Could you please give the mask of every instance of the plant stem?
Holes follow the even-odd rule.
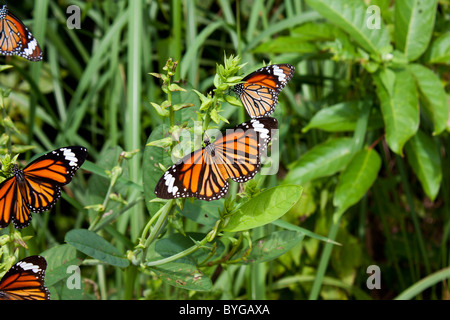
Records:
[[[186,256],[194,252],[200,248],[207,243],[207,239],[206,237],[200,241],[199,244],[194,245],[187,249],[183,251],[169,257],[155,261],[147,262],[144,264],[149,267],[152,266],[156,266],[168,263],[176,260]]]

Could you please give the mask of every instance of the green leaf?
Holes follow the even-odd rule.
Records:
[[[67,244],[61,244],[53,247],[41,253],[42,256],[46,259],[47,263],[47,268],[45,276],[45,284],[49,287],[62,280],[70,276],[71,274],[66,272],[69,266],[78,266],[82,263],[82,259],[77,257],[77,253],[75,248]]]
[[[215,201],[192,201],[188,199],[184,202],[184,207],[181,213],[184,216],[196,222],[196,223],[212,227],[216,224],[216,221],[220,218],[218,213],[224,206],[224,197]]]
[[[336,29],[334,25],[327,23],[321,23],[317,21],[305,23],[295,28],[291,32],[291,34],[300,39],[304,41],[333,41],[336,36]]]
[[[416,282],[393,299],[398,300],[411,300],[418,296],[427,289],[450,278],[450,268],[448,267],[435,272]]]
[[[386,69],[374,74],[374,79],[376,86],[376,91],[381,104],[381,108],[386,130],[386,140],[390,148],[397,154],[402,155],[404,144],[417,132],[419,125],[419,120],[418,95],[414,80],[411,74],[408,70],[393,71]]]
[[[281,36],[268,41],[263,43],[251,51],[258,53],[282,53],[293,52],[302,54],[307,53],[317,52],[318,51],[317,47],[313,44],[302,39],[297,37],[287,36]]]
[[[117,267],[124,268],[129,265],[128,259],[124,258],[117,248],[95,233],[85,229],[73,229],[66,234],[65,239],[66,242],[81,252],[93,258]]]
[[[172,262],[156,267],[149,268],[162,280],[170,285],[180,288],[188,290],[203,291],[208,291],[211,289],[212,285],[211,279],[193,265],[184,263],[176,262]]]
[[[442,34],[437,38],[433,40],[429,48],[425,54],[425,59],[428,63],[435,64],[450,64],[450,31]]]
[[[287,252],[302,241],[304,237],[304,233],[288,230],[282,230],[271,233],[267,236],[252,241],[252,248],[249,256],[237,262],[239,264],[259,263],[273,260]],[[237,258],[242,255],[247,248],[245,248],[231,259],[237,259]]]
[[[376,55],[381,56],[380,49],[381,49],[390,45],[389,33],[386,27],[380,19],[380,29],[368,27],[368,18],[370,18],[371,12],[367,12],[367,7],[363,1],[357,0],[343,0],[339,1],[331,0],[306,0],[307,4],[323,16],[346,32],[365,50]]]
[[[303,188],[296,185],[282,185],[263,191],[243,204],[234,211],[222,231],[233,232],[251,229],[267,224],[283,216],[300,198]]]
[[[336,188],[333,200],[333,204],[340,209],[341,212],[345,211],[346,209],[355,204],[362,198],[372,185],[376,179],[381,166],[381,158],[375,150],[371,149],[362,149],[356,153],[344,171],[340,175],[338,184]]]
[[[369,107],[369,101],[350,101],[348,102],[343,102],[323,109],[317,112],[310,121],[307,126],[302,129],[303,133],[311,129],[320,129],[329,132],[337,132],[354,131],[362,108]],[[377,113],[373,115],[373,118],[370,126],[379,128],[383,126],[381,115]]]
[[[425,192],[430,199],[434,201],[438,193],[442,179],[442,170],[439,150],[433,139],[422,131],[418,131],[416,135],[405,145],[405,150],[408,161],[419,180]]]
[[[293,231],[300,232],[309,237],[317,240],[326,242],[327,243],[331,243],[336,245],[340,245],[341,244],[330,239],[315,233],[311,231],[298,226],[290,223],[281,219],[279,219],[274,221],[273,220],[272,224],[285,229]]]
[[[163,117],[168,117],[169,115],[169,110],[168,110],[157,104],[152,102],[149,103],[154,107],[154,108],[159,115]]]
[[[412,74],[419,90],[419,96],[423,109],[434,125],[434,130],[433,134],[440,134],[446,129],[449,117],[449,107],[447,102],[447,98],[445,90],[438,76],[431,70],[419,64],[410,64],[408,67]]]
[[[437,4],[437,0],[421,1],[423,0],[411,0],[407,1],[399,1],[395,2],[395,42],[398,49],[404,52],[409,61],[417,60],[426,50],[432,35],[434,24]]]
[[[283,183],[289,184],[293,183],[301,185],[317,178],[329,176],[344,169],[352,155],[352,139],[344,137],[330,140],[316,146],[303,155],[299,160],[289,166],[290,171],[287,174]]]

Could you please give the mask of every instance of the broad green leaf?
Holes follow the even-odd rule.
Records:
[[[300,198],[303,188],[296,185],[282,185],[263,191],[243,204],[234,211],[222,231],[233,232],[251,229],[267,224],[283,216]]]
[[[430,0],[426,1],[420,0],[410,0],[406,1],[395,1],[395,41],[397,49],[398,49],[404,52],[409,61],[417,60],[426,50],[432,35],[434,25],[436,10],[437,0]]]
[[[372,102],[362,101],[352,101],[348,102],[344,102],[322,109],[315,114],[306,127],[302,129],[303,133],[311,129],[320,129],[329,132],[337,132],[354,131],[361,111],[361,108],[368,107],[367,104]],[[378,128],[383,126],[381,115],[379,113],[372,115],[370,127],[376,127]]]
[[[389,37],[389,33],[386,27],[382,22],[380,16],[379,23],[379,28],[372,27],[369,22],[372,15],[371,11],[367,11],[368,6],[361,0],[343,0],[339,1],[331,0],[306,0],[307,4],[323,16],[346,32],[365,50],[376,55],[381,56],[380,49],[385,48],[389,45],[390,41]]]
[[[434,64],[432,63],[439,64],[450,64],[450,31],[440,35],[440,36],[433,40],[427,51],[424,56],[425,56],[425,60],[429,63]]]
[[[128,259],[124,258],[118,249],[97,234],[86,229],[73,229],[66,234],[65,239],[66,242],[81,252],[93,258],[117,267],[124,268],[129,265]]]
[[[422,131],[418,131],[416,135],[405,145],[405,150],[408,162],[421,183],[422,187],[429,198],[434,201],[438,193],[442,179],[442,172],[440,156],[440,152],[433,139]]]
[[[381,158],[375,150],[371,149],[362,149],[356,153],[344,171],[340,175],[338,184],[334,193],[333,204],[340,209],[341,212],[345,211],[346,209],[355,204],[362,198],[372,185],[376,179],[381,166]]]
[[[156,198],[154,191],[157,183],[162,176],[164,172],[160,169],[159,164],[160,163],[167,167],[171,165],[172,161],[167,152],[164,148],[152,146],[146,146],[144,150],[143,161],[142,165],[143,171],[143,178],[144,198],[147,209],[151,215],[155,214],[162,205],[158,203],[151,203],[150,201]],[[169,126],[163,124],[154,129],[148,139],[146,144],[150,143],[150,142],[164,138],[168,135]]]
[[[403,145],[417,132],[419,125],[419,120],[418,95],[414,80],[410,72],[407,70],[394,71],[387,69],[374,74],[374,79],[376,86],[376,91],[381,104],[381,108],[385,126],[386,136],[386,140],[391,150],[400,155],[403,155]]]
[[[223,208],[224,204],[224,197],[215,201],[198,201],[194,200],[192,201],[188,199],[184,202],[184,206],[181,214],[186,217],[200,224],[212,227],[216,224],[216,221],[220,218],[218,212]]]
[[[77,253],[75,248],[67,244],[61,244],[53,247],[45,251],[40,254],[47,260],[47,268],[45,278],[45,283],[47,287],[54,285],[55,283],[68,277],[72,274],[67,272],[70,266],[78,266],[82,263],[82,259],[77,257]]]
[[[411,64],[407,66],[411,72],[416,82],[419,92],[419,97],[425,112],[432,121],[434,125],[434,130],[433,134],[440,134],[446,129],[449,117],[449,106],[448,106],[446,93],[439,77],[431,70],[419,64]]]
[[[180,288],[188,290],[203,291],[208,291],[211,289],[212,285],[211,279],[207,276],[201,271],[193,265],[184,263],[176,262],[172,262],[156,267],[149,268],[162,280],[170,285]]]
[[[320,23],[318,21],[305,23],[293,29],[291,32],[292,35],[305,41],[331,41],[335,39],[336,35],[336,29],[334,25],[327,23]]]
[[[290,171],[288,173],[283,183],[289,184],[293,183],[301,185],[317,178],[329,176],[345,168],[352,155],[352,147],[353,139],[344,137],[330,140],[316,146],[303,155],[299,160],[289,166]]]
[[[80,288],[69,288],[66,282],[61,282],[57,283],[50,288],[49,287],[50,293],[50,300],[64,300],[68,301],[73,300],[94,300],[99,299],[93,294],[91,294],[85,291],[85,282],[81,280]]]
[[[236,263],[240,264],[259,263],[273,260],[287,252],[302,241],[304,237],[304,233],[288,230],[281,230],[272,233],[267,236],[252,241],[252,248],[250,254],[244,259]],[[235,259],[243,254],[243,252],[249,248],[246,247],[234,257],[231,259]]]

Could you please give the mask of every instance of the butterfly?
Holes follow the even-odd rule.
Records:
[[[291,64],[278,64],[263,67],[248,75],[242,79],[243,83],[240,83],[234,86],[233,91],[238,94],[244,107],[251,118],[270,116],[273,112],[278,100],[278,96],[281,91],[291,79],[294,73],[295,69]]]
[[[87,156],[87,148],[76,146],[71,146],[54,150],[38,158],[30,163],[21,171],[16,164],[12,170],[13,176],[7,179],[0,184],[0,228],[5,228],[12,221],[17,230],[29,226],[32,217],[30,212],[41,212],[46,211],[53,207],[59,198],[61,193],[60,188],[70,182],[73,176],[83,163]]]
[[[168,169],[158,182],[155,188],[155,194],[160,198],[167,199],[191,197],[209,201],[219,199],[227,193],[229,185],[228,178],[241,183],[252,179],[261,167],[261,157],[271,139],[272,130],[278,128],[278,122],[275,118],[264,117],[256,118],[238,125],[233,129],[227,130],[225,134],[220,135],[212,142],[206,139],[204,147],[189,154]]]
[[[11,13],[6,5],[3,5],[0,11],[0,54],[5,55],[16,55],[32,61],[38,61],[42,60],[42,51],[37,41],[21,20]]]
[[[41,256],[31,256],[21,260],[11,267],[3,277],[0,282],[0,300],[50,300],[50,294],[48,289],[44,284],[45,271],[47,266],[46,260]]]

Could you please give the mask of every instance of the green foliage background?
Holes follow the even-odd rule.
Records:
[[[9,9],[22,19],[43,47],[44,62],[32,63],[16,57],[2,59],[4,67],[0,73],[2,124],[1,151],[7,164],[10,153],[26,163],[34,155],[66,145],[77,144],[88,147],[89,157],[52,211],[33,215],[32,225],[18,232],[9,227],[1,231],[3,271],[7,270],[16,259],[40,253],[48,260],[46,283],[54,299],[448,299],[450,208],[449,114],[450,10],[449,0],[367,1],[354,0],[256,1],[175,1],[64,1],[40,0],[10,2]],[[249,118],[229,90],[242,76],[269,63],[289,63],[297,67],[294,77],[282,92],[274,116],[279,120],[279,172],[272,176],[258,176],[243,189],[232,183],[228,199],[207,203],[197,200],[155,201],[153,190],[165,167],[172,163],[167,151],[176,146],[168,135],[184,128],[193,129],[195,120],[201,120],[204,129],[233,127]],[[82,280],[80,291],[68,288],[69,265],[80,265]],[[367,289],[368,266],[377,265],[381,272],[381,289]],[[81,29],[69,29],[66,24],[73,11],[65,12],[70,4],[81,8]],[[5,177],[10,169],[3,167]]]

